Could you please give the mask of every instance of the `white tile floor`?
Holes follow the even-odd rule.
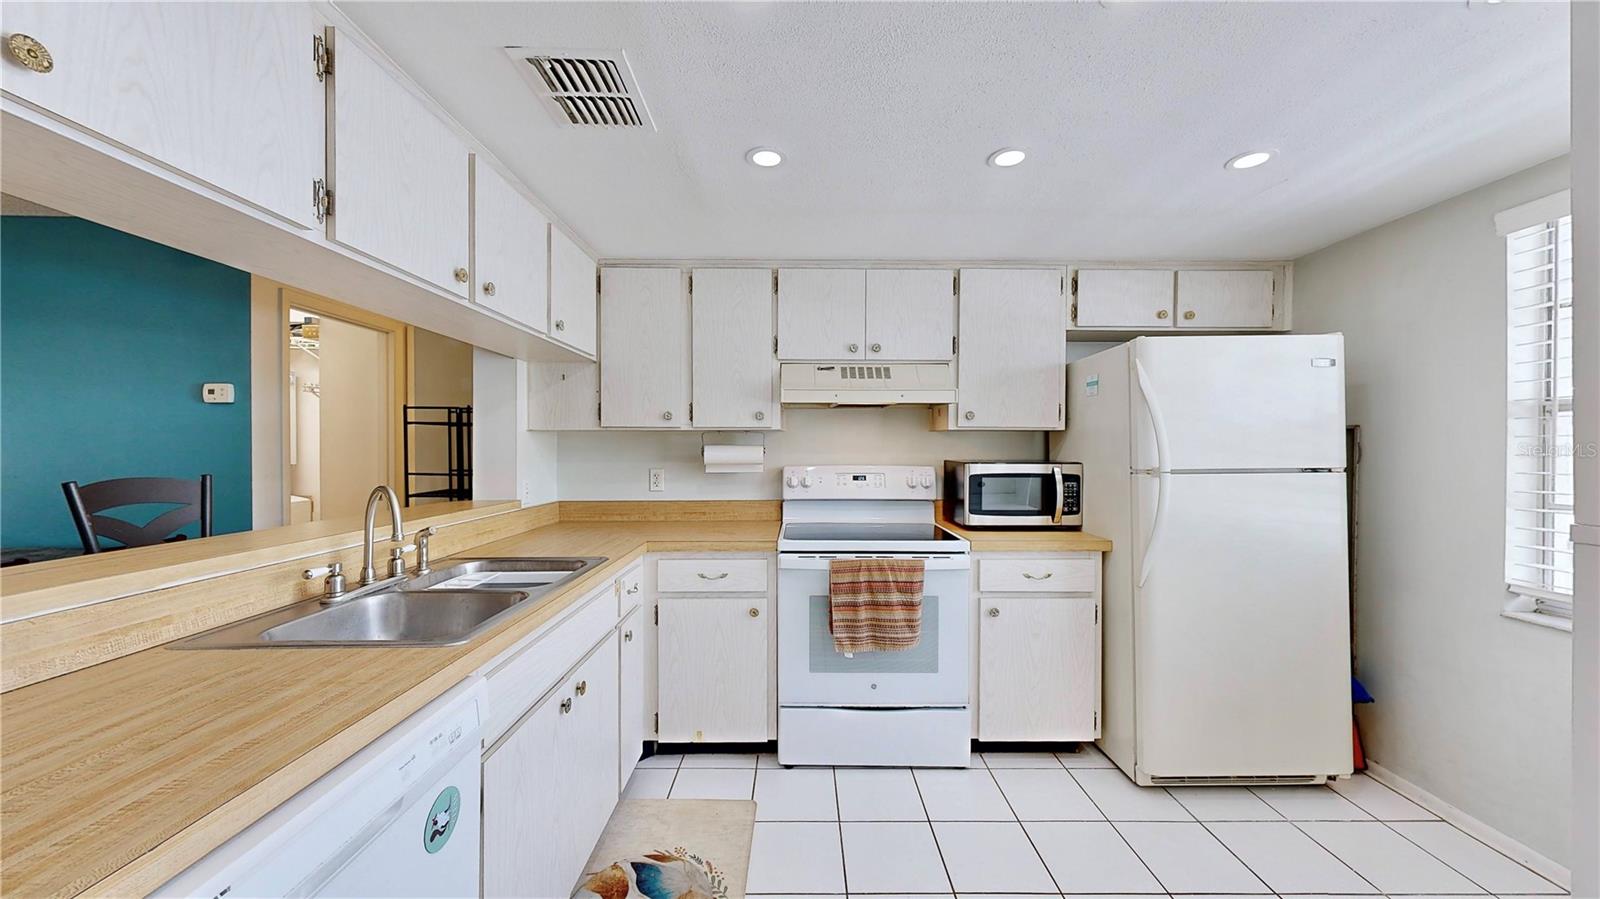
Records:
[[[753,898],[871,896],[875,899],[1055,896],[1205,895],[1209,898],[1315,895],[1335,899],[1358,897],[1562,895],[1565,891],[1364,775],[1326,787],[1138,788],[1091,747],[1080,753],[984,753],[966,770],[780,768],[772,754],[699,754],[655,756],[642,762],[626,789],[629,798],[754,798],[758,804],[749,885]]]

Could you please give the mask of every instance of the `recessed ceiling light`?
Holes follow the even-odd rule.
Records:
[[[746,155],[747,161],[759,167],[774,167],[780,164],[783,160],[782,154],[771,148],[758,147],[748,151]]]
[[[997,167],[1013,167],[1024,161],[1026,154],[1023,150],[1014,148],[1003,148],[992,153],[987,160],[989,165]]]
[[[1274,155],[1273,151],[1262,150],[1243,153],[1232,158],[1225,163],[1225,168],[1239,170],[1255,168],[1268,162]]]

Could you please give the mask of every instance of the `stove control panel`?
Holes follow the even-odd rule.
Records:
[[[932,466],[853,466],[825,465],[821,466],[786,466],[783,471],[783,496],[787,499],[935,500],[937,480]]]

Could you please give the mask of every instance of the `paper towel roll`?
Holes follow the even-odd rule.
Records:
[[[764,470],[764,445],[704,445],[703,450],[704,467],[708,473],[758,473]]]

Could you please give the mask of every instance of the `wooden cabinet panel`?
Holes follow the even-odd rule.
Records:
[[[310,4],[232,3],[7,3],[3,12],[5,34],[24,33],[40,41],[52,55],[54,71],[36,74],[9,60],[0,69],[0,86],[15,96],[146,157],[306,229],[317,227],[311,185],[324,174],[324,84],[316,75],[310,50],[323,29]]]
[[[328,221],[329,238],[462,297],[469,297],[469,153],[460,136],[346,35],[334,34],[336,66],[332,116],[334,134],[330,155],[330,183],[335,195],[334,213]]]
[[[1269,329],[1273,324],[1275,276],[1271,270],[1185,270],[1177,272],[1177,328]]]
[[[866,357],[869,361],[886,360],[947,360],[953,357],[956,319],[956,303],[953,271],[918,269],[873,269],[866,272]]]
[[[824,361],[866,358],[866,272],[860,269],[828,269],[797,268],[779,270],[778,293],[778,318],[779,358],[783,360]]]
[[[596,350],[596,326],[597,304],[596,281],[597,266],[594,260],[562,231],[552,225],[550,229],[550,286],[550,336],[592,357]]]
[[[529,383],[529,405],[528,430],[593,430],[599,428],[599,370],[596,362],[574,363],[532,363],[528,365]]]
[[[1091,558],[994,559],[981,559],[978,563],[978,585],[981,592],[1026,592],[1075,593],[1096,591],[1100,561],[1096,556]]]
[[[548,327],[548,219],[508,181],[491,167],[475,159],[473,165],[473,209],[474,301],[542,334]]]
[[[983,596],[979,603],[978,738],[993,741],[1095,740],[1100,689],[1100,645],[1095,596]]]
[[[768,645],[767,598],[687,595],[662,595],[659,600],[659,739],[664,742],[754,742],[767,740],[768,708]]]
[[[774,333],[772,279],[770,269],[700,269],[693,271],[692,318],[694,425],[698,428],[765,429],[775,427],[778,419],[774,388],[776,364],[771,346]]]
[[[682,271],[670,268],[606,268],[602,275],[600,348],[601,426],[606,427],[649,428],[680,428],[689,426],[690,315]]]
[[[657,564],[657,590],[663,592],[721,593],[734,592],[765,592],[767,588],[768,564],[764,559],[709,559],[705,560],[683,559],[662,559]]]
[[[1156,330],[1174,327],[1174,272],[1169,269],[1081,269],[1076,272],[1075,323],[1078,327],[1110,327],[1143,330]]]
[[[962,428],[1057,430],[1064,428],[1065,370],[1065,304],[1061,290],[1062,271],[1058,269],[962,269],[959,308],[960,348],[955,426]]]
[[[644,645],[646,634],[642,626],[644,619],[644,609],[636,607],[622,622],[619,628],[620,632],[618,762],[618,791],[624,789],[641,755],[646,732]]]

